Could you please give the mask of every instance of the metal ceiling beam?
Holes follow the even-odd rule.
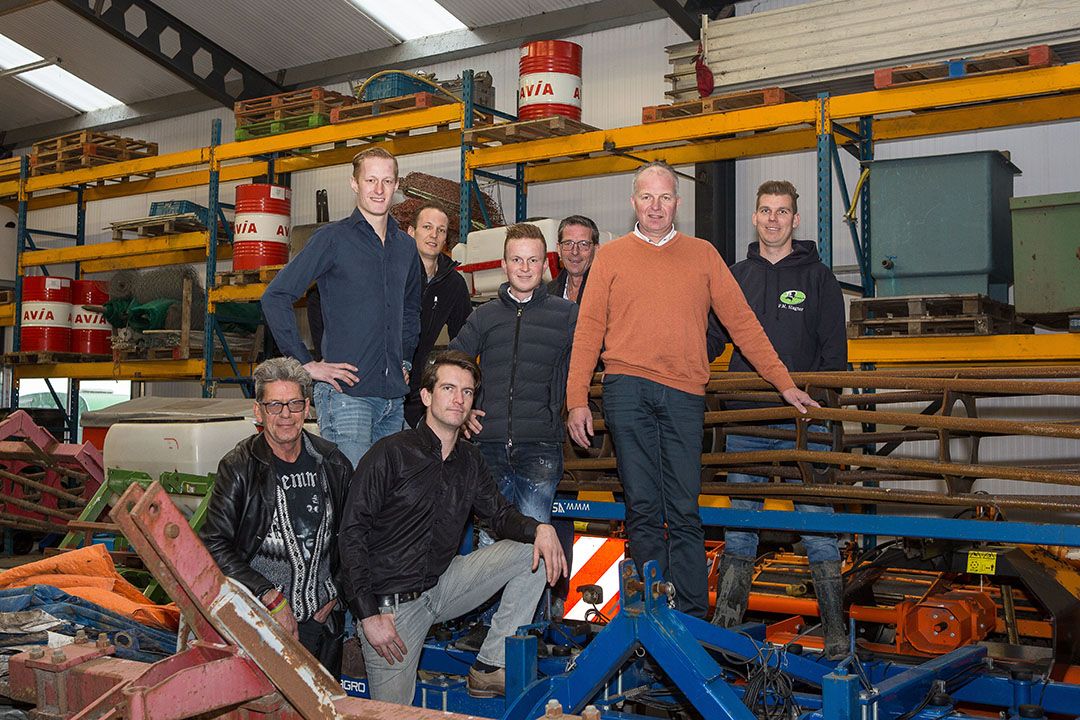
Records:
[[[338,82],[388,68],[406,69],[434,63],[453,61],[516,47],[527,41],[557,38],[587,33],[660,19],[667,16],[650,0],[600,0],[591,3],[488,26],[451,32],[401,43],[395,46],[301,66],[287,70],[282,81],[291,86]]]
[[[651,0],[601,0],[589,4],[490,26],[405,42],[393,47],[287,69],[281,75],[289,88],[339,82],[390,67],[401,69],[414,68],[433,63],[462,60],[515,47],[525,40],[566,37],[667,18]],[[87,113],[79,116],[8,130],[5,144],[11,147],[25,147],[39,140],[89,128],[114,129],[212,109],[217,105],[198,92],[186,92],[120,107]]]
[[[690,15],[678,0],[654,0],[655,5],[662,9],[691,39],[696,40],[700,39],[700,21]]]
[[[149,0],[111,0],[107,5],[101,0],[57,0],[60,4],[113,35],[177,75],[201,92],[230,108],[237,99],[265,96],[285,91],[282,87],[236,56],[229,52]]]

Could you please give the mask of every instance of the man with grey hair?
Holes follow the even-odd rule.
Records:
[[[686,613],[705,619],[708,606],[703,530],[698,509],[705,388],[710,376],[706,331],[711,308],[754,368],[780,391],[785,401],[802,410],[816,402],[795,386],[718,252],[709,242],[676,231],[675,217],[679,202],[676,172],[664,162],[651,162],[635,173],[631,203],[638,219],[633,232],[600,247],[591,268],[588,293],[584,294],[575,334],[567,386],[568,428],[573,441],[586,448],[593,433],[593,418],[587,403],[592,376],[598,357],[604,362],[603,398],[606,423],[615,445],[618,472],[624,493],[630,553],[640,570],[646,560],[657,560],[664,575],[677,587],[676,606]]]
[[[254,371],[256,397],[253,414],[263,430],[242,441],[221,460],[200,537],[224,574],[243,584],[266,605],[272,617],[293,634],[335,677],[340,669],[344,623],[344,605],[339,606],[340,574],[337,534],[353,465],[334,444],[302,429],[310,407],[313,379],[296,359],[281,357],[264,361]]]

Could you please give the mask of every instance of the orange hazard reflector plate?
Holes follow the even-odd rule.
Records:
[[[569,593],[564,608],[564,618],[575,620],[585,620],[587,611],[593,610],[593,606],[583,602],[578,587],[593,584],[601,586],[604,598],[603,605],[595,607],[609,620],[619,609],[619,589],[618,566],[625,556],[626,540],[582,535],[575,535]]]

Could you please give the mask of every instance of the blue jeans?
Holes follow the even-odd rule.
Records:
[[[558,484],[563,474],[563,444],[551,442],[534,442],[509,445],[499,442],[479,442],[478,446],[502,495],[516,507],[522,514],[535,519],[542,523],[549,523],[551,519],[552,505]],[[486,533],[481,531],[479,546],[485,546],[493,542]]]
[[[335,391],[327,382],[317,382],[313,392],[320,434],[323,438],[336,444],[355,467],[366,452],[377,440],[402,430],[404,421],[403,408],[403,398],[355,397]]]
[[[491,622],[491,628],[477,656],[477,660],[496,667],[505,667],[505,641],[521,626],[531,623],[537,603],[546,584],[546,574],[542,560],[535,573],[531,570],[533,545],[511,541],[502,541],[467,555],[456,555],[435,586],[425,591],[418,599],[380,610],[383,614],[394,614],[397,631],[406,647],[405,661],[391,665],[375,652],[361,629],[358,631],[373,699],[405,705],[414,701],[417,670],[425,639],[432,625],[455,619],[477,608],[496,592],[502,590],[502,601]],[[403,710],[400,717],[408,717],[408,712]]]
[[[704,536],[698,504],[701,482],[702,427],[705,404],[704,396],[687,393],[646,379],[625,375],[607,375],[603,384],[604,415],[615,446],[618,472],[623,487],[630,554],[640,571],[646,561],[657,560],[665,578],[676,585],[676,606],[680,611],[705,619],[708,605]]]
[[[757,557],[758,532],[730,529],[725,531],[725,553],[737,558],[754,561]],[[737,435],[728,435],[726,443],[727,452],[744,452],[795,448],[795,441]],[[840,559],[837,537],[833,536],[807,534],[802,536],[802,541],[806,549],[808,561],[814,563]],[[760,510],[764,504],[760,501],[746,498],[731,498],[732,507],[741,510]],[[728,483],[766,483],[768,478],[738,473],[732,473],[727,476]],[[801,512],[833,513],[832,506],[795,503],[795,510]],[[829,450],[829,445],[818,443],[806,443],[809,450]],[[827,433],[828,429],[823,425],[818,424],[808,427],[809,432]],[[793,424],[769,424],[768,428],[794,430]],[[801,482],[796,479],[786,479],[787,482]]]

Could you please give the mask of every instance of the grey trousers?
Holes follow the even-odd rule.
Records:
[[[478,654],[478,661],[497,667],[505,667],[505,640],[521,626],[531,623],[540,597],[546,584],[546,575],[542,561],[536,572],[531,571],[533,545],[504,540],[467,554],[455,557],[436,585],[422,594],[420,598],[382,611],[394,614],[396,629],[407,649],[404,662],[391,665],[378,654],[359,630],[372,699],[407,705],[412,704],[420,653],[431,625],[456,618],[477,608],[502,588],[503,592],[500,606],[492,620],[490,631]]]

